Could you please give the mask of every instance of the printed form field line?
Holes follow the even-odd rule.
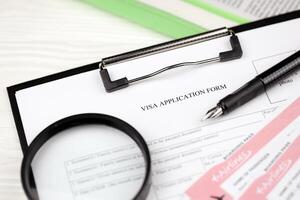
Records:
[[[169,185],[180,184],[181,182],[190,181],[193,177],[201,175],[203,172],[196,173],[192,172],[184,176],[172,178],[166,181],[156,183],[155,177],[168,172],[171,169],[177,166],[179,169],[184,168],[185,164],[193,163],[198,160],[202,165],[203,170],[207,170],[208,167],[205,167],[206,160],[211,158],[209,156],[221,156],[228,153],[230,151],[226,148],[222,151],[209,153],[209,152],[203,154],[203,148],[204,148],[236,140],[245,137],[250,133],[227,137],[222,136],[220,137],[215,134],[220,134],[256,124],[262,121],[265,117],[264,114],[265,109],[257,112],[246,114],[219,122],[213,124],[205,125],[170,135],[155,139],[149,142],[151,154],[154,155],[153,162],[153,186],[156,193],[162,190],[161,188],[169,187]],[[143,178],[143,174],[137,175],[125,174],[124,178],[113,179],[110,181],[97,182],[101,178],[118,172],[123,173],[128,173],[129,171],[135,171],[135,169],[145,167],[140,153],[133,153],[115,157],[111,159],[97,161],[98,155],[107,155],[112,152],[128,151],[136,149],[135,144],[131,144],[121,147],[115,148],[69,160],[65,162],[65,166],[72,192],[76,197],[79,197],[81,193],[85,193],[92,190],[93,186],[87,186],[82,188],[80,185],[84,185],[88,182],[96,182],[99,187],[99,185],[107,185],[122,180],[126,180],[133,176],[138,178],[133,180],[138,180]],[[119,164],[121,163],[116,161],[130,162],[122,167],[112,168],[99,172],[98,166],[99,167],[106,163]],[[218,123],[221,123],[223,129],[212,131],[203,135],[199,134],[205,129]],[[197,147],[182,151],[176,152],[176,150],[193,144],[197,144]],[[171,144],[156,148],[154,147],[161,144],[153,141],[159,141],[170,142]],[[181,195],[181,193],[176,194],[170,194],[162,198],[156,198],[159,199],[166,199]],[[199,145],[206,137],[208,140],[213,139],[213,141],[206,144]],[[182,160],[182,155],[185,155],[190,158]],[[97,170],[97,173],[88,173],[93,170]],[[181,159],[178,163],[173,161],[177,159]],[[172,164],[165,164],[172,160]],[[164,168],[160,165],[164,162]],[[241,123],[236,124],[237,120]],[[171,152],[175,150],[175,154]],[[186,139],[183,137],[189,137]],[[217,136],[216,138],[212,136]],[[90,175],[85,175],[87,173]]]

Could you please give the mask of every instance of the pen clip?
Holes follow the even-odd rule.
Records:
[[[114,56],[103,59],[100,64],[100,75],[104,86],[107,92],[112,92],[129,86],[129,84],[152,77],[157,75],[168,70],[184,66],[191,65],[198,65],[211,63],[218,62],[224,62],[236,59],[238,59],[242,56],[243,52],[238,38],[233,31],[226,28],[220,28],[206,33],[188,37],[156,45]],[[192,62],[184,62],[168,66],[161,69],[145,75],[129,80],[125,77],[120,79],[115,80],[111,80],[108,70],[106,68],[110,65],[134,59],[141,57],[147,56],[166,51],[206,41],[226,36],[230,35],[230,42],[232,49],[224,52],[220,52],[218,57],[215,57],[198,61]]]

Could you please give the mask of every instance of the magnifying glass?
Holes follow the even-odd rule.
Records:
[[[31,143],[26,151],[22,161],[21,172],[22,185],[29,200],[60,199],[127,199],[142,200],[146,199],[150,189],[151,179],[151,162],[149,150],[145,141],[139,132],[129,124],[122,120],[112,116],[101,114],[88,113],[84,114],[79,114],[64,118],[50,125],[41,132]],[[33,172],[35,183],[32,180],[32,172]]]

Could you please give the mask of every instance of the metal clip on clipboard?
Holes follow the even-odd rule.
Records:
[[[224,27],[222,28],[207,32],[203,34],[199,34],[179,39],[148,47],[113,56],[102,59],[100,66],[100,74],[105,88],[107,92],[112,92],[129,86],[129,84],[152,77],[168,70],[188,65],[198,65],[211,63],[218,62],[224,62],[240,58],[243,53],[238,38],[233,31]],[[228,51],[222,52],[219,53],[219,56],[211,58],[198,61],[190,62],[184,62],[168,66],[161,69],[145,75],[129,80],[125,77],[117,80],[111,80],[108,70],[106,68],[111,65],[123,62],[130,60],[155,54],[167,51],[210,40],[222,37],[229,36],[230,34],[230,42],[232,49]]]

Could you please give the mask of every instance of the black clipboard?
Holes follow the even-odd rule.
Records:
[[[27,142],[22,121],[15,94],[19,91],[28,88],[46,83],[79,74],[87,72],[98,69],[101,61],[98,62],[79,67],[69,70],[61,72],[33,80],[8,87],[7,90],[12,111],[21,146],[23,153],[25,152],[28,146],[28,142]],[[300,10],[276,16],[245,24],[237,26],[230,28],[232,30],[237,33],[270,25],[290,20],[300,18]],[[201,33],[204,34],[206,33]]]

